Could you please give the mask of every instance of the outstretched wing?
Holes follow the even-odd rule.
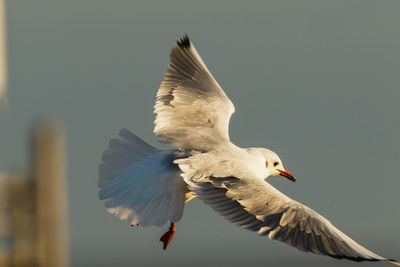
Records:
[[[222,177],[226,169],[232,169],[229,162],[222,162],[213,166],[208,166],[206,173],[197,168],[201,164],[207,164],[211,161],[204,161],[205,155],[201,154],[185,159],[174,160],[183,172],[183,176],[189,187],[199,198],[228,220],[246,229],[256,231],[261,235],[284,242],[302,251],[329,256],[340,259],[344,258],[356,261],[377,261],[386,259],[361,246],[335,227],[325,218],[311,209],[291,199],[266,182],[256,178],[246,178],[244,174],[252,171],[246,171],[246,167],[238,168],[239,164],[231,165],[236,167],[235,172],[239,178],[233,177],[217,178]]]
[[[158,90],[156,99],[155,110],[156,115],[154,132],[162,142],[168,143],[180,148],[192,150],[209,150],[218,144],[229,139],[228,129],[230,117],[234,111],[234,106],[207,68],[194,46],[186,35],[173,47],[170,56],[170,62],[164,78]]]

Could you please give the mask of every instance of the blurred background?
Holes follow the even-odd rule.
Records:
[[[339,228],[364,246],[385,257],[400,259],[399,202],[400,116],[400,1],[342,0],[207,1],[39,0],[11,0],[5,2],[8,87],[6,91],[0,90],[0,171],[3,181],[17,176],[39,188],[37,169],[41,128],[54,145],[45,156],[64,162],[55,169],[57,194],[51,194],[61,206],[52,206],[61,233],[58,240],[65,266],[240,266],[333,266],[339,264],[346,266],[360,266],[355,263],[300,252],[288,246],[234,226],[198,200],[189,201],[168,251],[163,251],[159,238],[168,228],[135,228],[107,213],[97,194],[97,170],[103,150],[122,127],[127,128],[157,148],[169,148],[158,143],[153,131],[153,106],[156,92],[168,63],[168,54],[177,39],[187,32],[213,74],[237,108],[231,120],[230,135],[232,141],[242,147],[257,146],[270,148],[279,154],[285,165],[298,179],[295,185],[282,178],[270,178],[270,182],[286,194],[320,212]],[[2,254],[12,249],[12,236],[1,241]],[[59,127],[46,123],[34,124],[42,116],[57,119]],[[364,266],[382,266],[386,263],[368,263]],[[52,229],[51,219],[44,229]],[[2,221],[8,221],[4,211]],[[43,228],[39,222],[35,229]]]

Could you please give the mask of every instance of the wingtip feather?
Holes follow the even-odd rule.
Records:
[[[388,261],[386,262],[393,264],[397,266],[400,266],[400,262],[399,262],[395,260],[391,260],[393,259],[389,260],[387,259],[384,261]]]
[[[177,45],[181,48],[190,48],[191,44],[190,40],[187,34],[186,33],[177,41]]]

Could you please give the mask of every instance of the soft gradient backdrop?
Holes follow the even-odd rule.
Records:
[[[240,146],[262,146],[277,151],[287,167],[299,180],[295,185],[282,178],[272,178],[272,183],[288,195],[320,212],[351,237],[382,256],[400,259],[400,173],[400,122],[400,0],[272,1],[218,1],[30,0],[9,0],[7,4],[9,83],[7,112],[0,117],[0,170],[6,171],[25,167],[27,160],[27,134],[34,119],[41,115],[51,115],[65,123],[68,136],[68,170],[70,216],[71,266],[94,266],[310,266],[333,265],[361,266],[355,263],[302,253],[293,248],[232,225],[198,200],[189,203],[168,251],[162,251],[158,238],[168,228],[130,228],[128,224],[107,213],[97,195],[97,170],[101,155],[109,141],[124,126],[153,145],[164,148],[152,133],[154,96],[168,63],[168,54],[175,41],[185,32],[189,35],[209,68],[236,106],[236,111],[231,120],[231,140]],[[362,266],[383,266],[385,263],[369,263]]]

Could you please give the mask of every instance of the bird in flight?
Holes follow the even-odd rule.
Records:
[[[118,139],[112,139],[103,154],[99,170],[99,197],[106,200],[105,205],[108,211],[121,219],[126,220],[133,226],[162,226],[170,222],[169,230],[159,239],[163,244],[163,250],[167,248],[175,232],[175,223],[181,219],[186,202],[197,197],[229,221],[245,229],[256,232],[260,235],[284,242],[302,251],[356,261],[386,261],[400,266],[398,262],[384,258],[363,247],[339,230],[320,214],[283,194],[265,180],[272,176],[282,176],[295,183],[295,178],[285,167],[276,153],[266,148],[240,148],[230,141],[228,131],[230,118],[235,109],[232,103],[210,72],[186,34],[176,43],[170,54],[170,62],[164,78],[157,92],[154,110],[156,114],[154,132],[161,142],[167,143],[177,148],[170,150],[159,150],[148,144],[126,129],[121,130]]]

